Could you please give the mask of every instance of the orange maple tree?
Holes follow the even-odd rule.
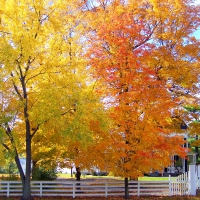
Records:
[[[131,176],[135,178],[143,173],[148,172],[154,169],[162,169],[170,164],[170,155],[177,154],[183,157],[186,155],[186,149],[182,148],[184,144],[183,135],[171,134],[177,130],[173,123],[173,114],[183,99],[172,93],[173,87],[181,87],[188,88],[194,84],[198,77],[197,58],[198,41],[189,35],[197,28],[199,17],[194,15],[198,13],[197,7],[191,6],[186,2],[180,1],[177,3],[170,1],[143,1],[139,2],[131,1],[112,1],[108,3],[107,1],[99,1],[99,6],[92,9],[88,6],[90,10],[88,15],[96,19],[91,31],[90,38],[91,45],[87,53],[91,65],[94,69],[94,77],[101,81],[102,87],[106,95],[105,101],[110,110],[110,117],[115,121],[115,126],[109,131],[113,138],[113,150],[111,158],[116,161],[112,166],[115,173],[125,177]],[[187,23],[184,18],[187,14],[190,23]],[[191,70],[191,74],[188,78],[188,70]],[[191,53],[191,47],[196,49]],[[195,62],[191,62],[192,57]]]

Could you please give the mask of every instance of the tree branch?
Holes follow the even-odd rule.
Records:
[[[61,116],[63,116],[71,111],[76,111],[76,108],[72,108],[67,111],[61,114]]]
[[[27,83],[27,82],[34,78],[38,76],[46,73],[46,72],[39,71],[41,72],[31,77],[26,80],[26,85]]]
[[[15,90],[21,101],[23,100],[23,98],[20,93],[17,87],[14,82],[13,80],[13,86]]]
[[[40,125],[37,125],[37,127],[33,129],[33,133],[31,134],[31,138],[34,136],[39,129]]]
[[[10,149],[5,143],[1,142],[2,146],[7,150],[10,151]]]

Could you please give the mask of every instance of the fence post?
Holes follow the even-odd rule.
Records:
[[[10,183],[8,181],[7,186],[7,197],[9,197],[10,187]]]
[[[171,175],[169,173],[169,196],[172,196],[172,186]]]
[[[141,182],[137,181],[138,185],[137,194],[137,196],[140,196],[140,183]]]
[[[109,196],[108,195],[108,185],[106,180],[105,187],[105,197]]]
[[[197,175],[199,179],[200,177],[200,165],[198,163],[197,165]]]
[[[73,198],[75,198],[75,187],[76,183],[72,183],[73,185],[73,189],[72,187],[73,191]]]
[[[190,194],[188,195],[194,195],[195,197],[196,193],[196,169],[195,171],[196,165],[192,164],[190,165],[189,166],[189,184],[190,192],[189,190]]]
[[[198,163],[197,168],[197,189],[200,189],[200,165]]]
[[[40,182],[40,196],[42,196],[42,182]]]

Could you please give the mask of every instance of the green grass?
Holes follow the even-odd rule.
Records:
[[[122,180],[125,178],[110,176],[101,176],[85,175],[81,175],[81,178],[84,179],[101,179],[105,178],[107,179]],[[139,177],[138,181],[139,180],[144,181],[166,181],[170,179],[167,177],[149,177],[145,176],[143,177]],[[75,179],[75,175],[73,173],[73,177],[71,177],[71,174],[65,174],[59,173],[58,176],[58,178],[69,179]],[[174,176],[173,178],[175,178]]]
[[[57,174],[58,178],[74,178],[75,178],[75,175],[73,173],[73,177],[71,177],[71,174],[59,173]]]
[[[139,180],[144,181],[168,181],[169,179],[169,177],[149,177],[143,176],[145,177],[139,177],[138,181]]]
[[[81,175],[81,178],[84,179],[103,179],[104,178],[109,179],[107,178],[112,179],[123,179],[123,178],[111,176],[100,176],[86,175]],[[71,175],[71,174],[58,173],[58,175],[57,173],[58,178],[69,179],[75,179],[75,175],[73,174],[72,178]]]
[[[101,176],[85,175],[81,175],[81,179],[104,179],[102,178],[111,179],[118,180],[122,180],[125,178],[110,176]],[[166,181],[170,179],[167,177],[149,177],[145,176],[143,177],[139,177],[138,181],[139,180],[146,181],[161,181],[166,180]],[[69,174],[63,173],[59,173],[57,174],[58,178],[63,179],[76,179],[74,173],[72,177],[71,178],[71,174],[67,173]],[[10,175],[7,174],[0,174],[0,180],[4,179]],[[174,177],[173,177],[171,178],[176,178]]]

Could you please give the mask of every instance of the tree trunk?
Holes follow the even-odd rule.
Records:
[[[196,156],[196,163],[198,163],[198,151],[199,147],[197,146],[195,146],[195,153],[197,153]],[[198,140],[198,135],[196,135],[196,140]]]
[[[77,169],[76,167],[76,180],[79,181],[80,181],[81,174],[79,166]]]
[[[129,193],[128,179],[126,176],[125,181],[125,197],[123,198],[128,199],[130,198]]]
[[[19,156],[16,150],[15,161],[15,162],[19,171],[22,182],[22,185],[25,183],[23,182],[25,177],[25,175],[22,168],[19,158]]]
[[[80,169],[78,166],[76,169],[76,181],[80,181],[81,174]],[[81,183],[77,183],[77,187],[78,185],[77,190],[80,190],[80,186],[79,188],[80,184]]]
[[[28,118],[26,121],[26,168],[24,181],[23,190],[23,195],[21,199],[24,200],[30,200],[34,198],[31,198],[31,188],[30,184],[31,178],[31,142],[30,125]]]
[[[73,168],[71,166],[71,177],[73,177]]]
[[[23,186],[23,197],[22,195],[21,200],[30,200],[34,198],[31,198],[31,194],[30,183],[30,179],[27,177],[25,177],[25,181],[24,182],[25,184]]]

